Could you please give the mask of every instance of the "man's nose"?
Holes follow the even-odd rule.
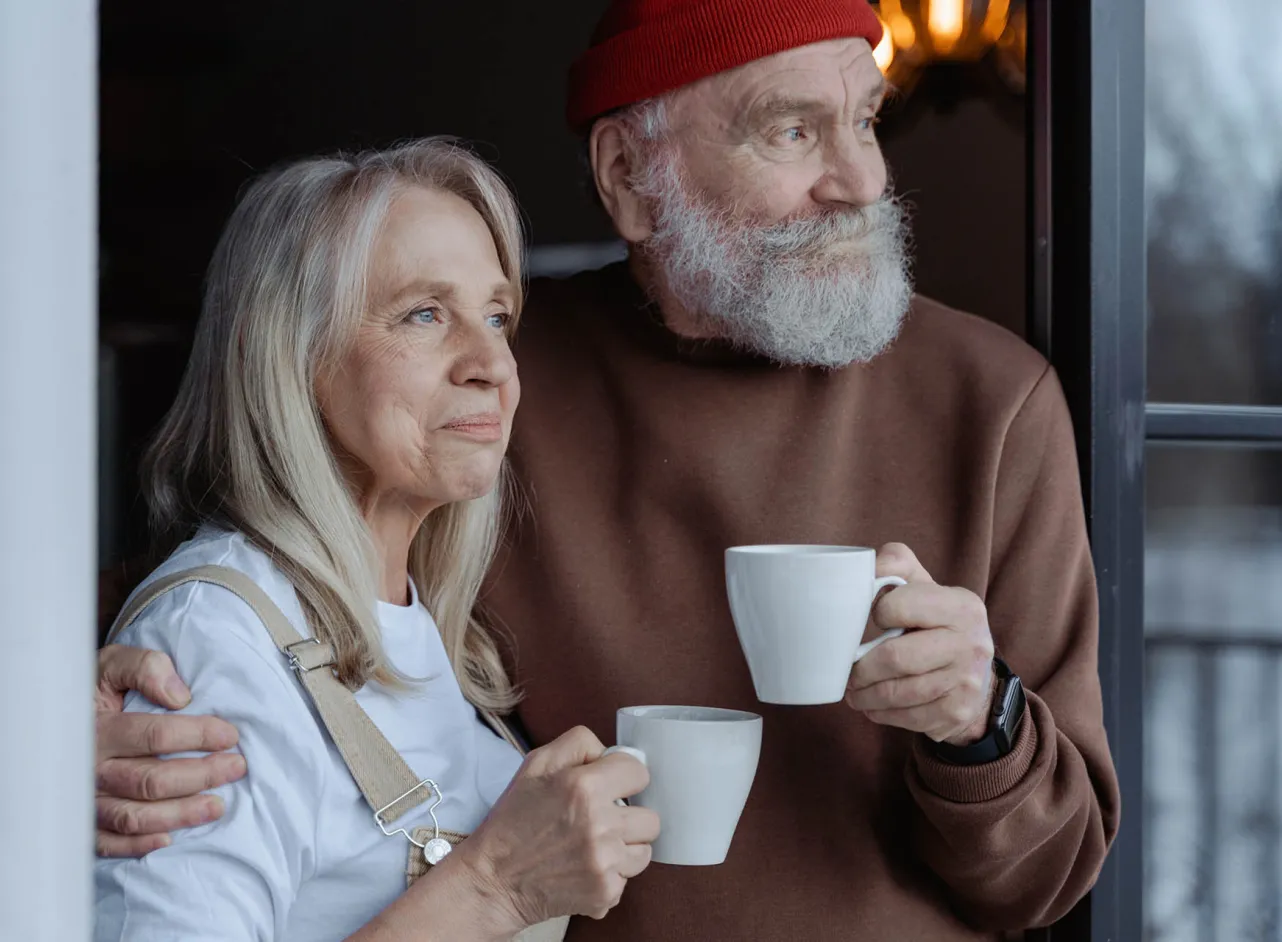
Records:
[[[838,204],[860,208],[873,204],[883,196],[887,183],[887,169],[880,147],[861,139],[852,131],[847,131],[829,144],[824,155],[824,173],[811,192],[817,204]]]

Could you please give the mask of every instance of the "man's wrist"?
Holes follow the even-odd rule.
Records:
[[[997,673],[995,664],[990,666],[988,686],[983,708],[977,716],[967,728],[960,733],[952,737],[946,738],[943,742],[949,745],[961,747],[973,745],[989,735],[994,702],[998,692]]]
[[[1046,708],[1035,703],[1030,693],[1024,719],[1020,725],[1011,752],[994,761],[970,764],[953,762],[940,758],[934,751],[935,744],[924,736],[914,743],[909,775],[930,795],[948,802],[967,804],[976,804],[1000,799],[1025,782],[1042,752],[1038,713]]]
[[[986,732],[979,738],[962,743],[947,741],[929,744],[928,751],[937,758],[954,765],[978,765],[993,762],[1006,756],[1014,749],[1020,727],[1024,719],[1027,701],[1020,678],[999,658],[993,658],[995,681],[992,686],[991,705],[985,716]],[[965,731],[969,737],[973,726]]]

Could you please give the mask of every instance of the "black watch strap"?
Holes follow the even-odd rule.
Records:
[[[938,758],[956,765],[976,765],[995,761],[1005,756],[1012,750],[1026,710],[1026,697],[1019,677],[999,658],[994,658],[995,682],[997,687],[989,720],[987,736],[975,743],[965,746],[957,746],[942,742],[929,744],[929,750]]]

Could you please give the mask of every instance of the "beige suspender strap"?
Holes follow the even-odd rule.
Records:
[[[109,641],[131,624],[148,605],[173,588],[192,582],[202,582],[220,586],[241,598],[256,614],[301,681],[350,772],[385,832],[395,832],[385,826],[434,796],[433,791],[410,768],[373,723],[353,695],[332,673],[333,653],[330,644],[303,638],[269,597],[254,581],[238,570],[210,565],[179,572],[156,580],[137,595],[119,615],[108,637]]]

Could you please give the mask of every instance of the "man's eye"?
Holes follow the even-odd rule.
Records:
[[[432,307],[424,307],[411,312],[407,320],[413,323],[428,324],[438,323],[439,319],[439,309]]]
[[[512,317],[506,312],[498,312],[487,316],[487,323],[494,328],[501,330],[506,329]]]
[[[788,143],[797,143],[805,139],[805,132],[803,127],[793,127],[785,130],[781,133],[781,138]]]
[[[861,119],[858,126],[863,131],[873,131],[881,122],[880,116],[872,116]]]

